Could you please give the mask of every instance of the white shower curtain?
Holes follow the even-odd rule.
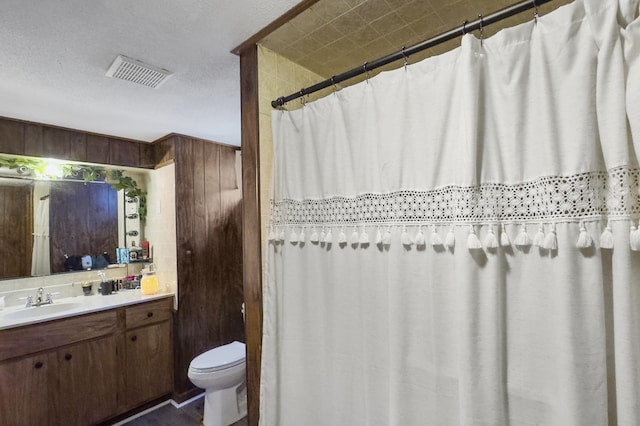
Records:
[[[640,425],[640,231],[635,230],[640,213],[638,151],[639,94],[624,95],[638,85],[638,22],[625,25],[637,16],[637,1],[627,3],[626,14],[616,1],[576,1],[534,21],[501,32],[482,43],[472,35],[464,35],[460,49],[370,79],[294,111],[273,112],[274,178],[263,297],[264,309],[260,425]]]
[[[50,183],[47,181],[35,181],[33,195],[34,204],[33,221],[33,238],[31,276],[49,275],[51,273],[50,250],[49,215],[49,199]]]

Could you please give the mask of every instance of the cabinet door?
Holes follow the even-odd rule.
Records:
[[[77,344],[57,351],[57,362],[59,369],[59,390],[54,399],[55,415],[61,425],[84,425],[93,424],[116,414],[117,407],[118,369],[116,347],[116,339],[113,335]]]
[[[55,420],[50,415],[48,408],[49,402],[54,393],[50,377],[56,373],[56,362],[55,353],[38,355],[14,361],[5,362],[0,364],[0,424],[7,426],[36,425],[54,424]]]
[[[125,367],[126,397],[127,406],[132,407],[161,396],[171,392],[173,378],[172,369],[171,334],[170,323],[168,321],[140,328],[126,332],[126,363]]]

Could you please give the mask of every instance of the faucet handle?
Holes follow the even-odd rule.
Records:
[[[28,308],[32,306],[33,302],[33,298],[30,294],[29,296],[23,297],[19,297],[18,300],[26,300],[25,308],[26,307]]]
[[[60,294],[60,292],[51,292],[46,294],[46,303],[53,303],[53,299],[52,296]]]

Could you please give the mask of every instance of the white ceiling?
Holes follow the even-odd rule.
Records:
[[[240,146],[240,95],[239,58],[230,51],[295,5],[299,0],[118,0],[0,0],[0,116],[4,116],[145,141],[151,141],[173,132]],[[106,77],[105,73],[118,53],[173,72],[173,76],[157,89]]]

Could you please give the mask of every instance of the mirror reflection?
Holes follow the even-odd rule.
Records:
[[[102,179],[89,182],[65,179],[36,179],[30,171],[14,168],[0,167],[0,254],[3,260],[0,264],[0,279],[10,279],[45,275],[77,270],[102,269],[115,262],[116,248],[140,241],[139,220],[136,227],[131,226],[126,230],[126,223],[134,223],[126,217],[138,216],[132,209],[135,203],[125,203],[129,198]]]

